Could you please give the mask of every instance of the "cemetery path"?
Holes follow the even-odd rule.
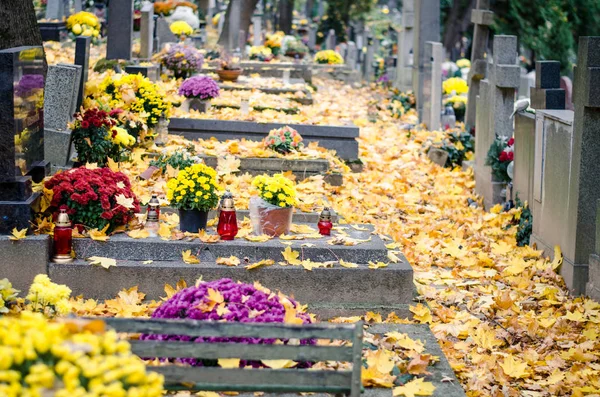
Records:
[[[398,247],[406,256],[415,270],[415,283],[421,296],[428,306],[418,304],[411,308],[417,321],[429,324],[468,395],[537,395],[583,394],[598,389],[598,324],[600,320],[600,304],[587,298],[573,298],[568,294],[561,277],[556,274],[562,254],[554,263],[542,258],[541,253],[530,247],[518,247],[515,239],[520,210],[503,213],[498,205],[489,212],[468,206],[467,199],[475,199],[473,173],[439,167],[428,160],[425,151],[428,141],[439,139],[439,134],[434,132],[405,130],[382,115],[377,122],[361,125],[361,157],[365,163],[364,173],[346,175],[343,187],[332,189],[331,199],[337,212],[344,216],[349,223],[373,223],[379,232],[391,235]]]

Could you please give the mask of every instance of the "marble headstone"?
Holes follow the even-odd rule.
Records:
[[[159,17],[156,21],[156,33],[158,41],[159,49],[163,47],[167,43],[176,43],[178,40],[176,36],[171,32],[169,25],[165,18]]]
[[[62,20],[65,15],[65,6],[63,0],[48,0],[46,6],[46,19],[51,20]]]

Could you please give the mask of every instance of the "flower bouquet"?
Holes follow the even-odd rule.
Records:
[[[271,130],[268,135],[264,140],[263,143],[266,148],[273,150],[279,153],[285,154],[302,149],[303,145],[301,135],[294,129],[288,126],[277,129]]]
[[[172,1],[168,0],[170,1],[158,1],[154,2],[154,13],[163,17],[168,16],[172,13],[174,9],[174,5]]]
[[[442,83],[443,89],[444,94],[449,95],[459,95],[468,93],[468,88],[467,81],[459,77],[453,77],[446,80]]]
[[[177,44],[169,47],[162,52],[160,56],[161,64],[169,70],[173,72],[175,78],[185,78],[201,71],[204,60],[202,53],[194,47],[183,44]]]
[[[444,100],[444,106],[450,105],[453,109],[456,117],[456,121],[463,122],[466,111],[466,106],[468,98],[466,96],[458,95],[454,95]]]
[[[77,152],[79,162],[84,164],[87,163],[95,163],[101,166],[105,166],[109,158],[116,162],[126,159],[128,150],[136,143],[135,138],[129,134],[125,129],[116,126],[117,122],[105,111],[96,108],[86,109],[83,113],[76,113],[72,128],[72,140]]]
[[[344,60],[342,56],[338,53],[333,50],[323,50],[316,53],[315,56],[314,61],[319,64],[328,64],[330,65],[343,64]]]
[[[161,305],[153,314],[152,318],[173,319],[186,319],[216,322],[220,321],[246,323],[274,323],[299,322],[305,324],[312,323],[310,315],[304,312],[301,305],[290,298],[281,293],[275,294],[256,283],[252,284],[246,284],[226,279],[221,279],[208,282],[202,282],[179,291]],[[267,338],[226,338],[219,338],[219,343],[272,344],[286,342]],[[184,358],[177,361],[194,366],[218,366],[216,360],[206,360],[191,358]],[[142,340],[176,341],[181,339],[176,335],[154,335],[141,335]],[[201,343],[209,338],[198,337],[190,339],[190,342]],[[249,365],[260,365],[260,363],[241,361],[240,368]],[[315,340],[299,340],[300,345],[315,344]],[[214,302],[215,296],[223,299],[217,306]]]
[[[88,169],[84,167],[80,167],[56,174],[45,183],[45,188],[52,190],[53,194],[50,206],[50,211],[55,212],[62,208],[66,208],[70,218],[75,225],[82,225],[89,228],[101,230],[107,227],[107,232],[111,232],[116,228],[127,224],[140,209],[138,200],[131,188],[130,182],[127,176],[119,172],[114,172],[107,168]]]
[[[211,77],[198,75],[186,79],[179,88],[179,94],[187,98],[187,105],[188,109],[202,112],[206,112],[208,108],[210,100],[219,96],[220,91],[218,85]]]
[[[302,59],[308,52],[308,47],[300,40],[292,36],[289,40],[284,40],[285,55],[292,58]],[[285,36],[288,37],[290,36]]]
[[[82,36],[89,36],[95,41],[97,41],[100,35],[101,25],[97,16],[89,12],[83,11],[70,15],[66,22],[67,28],[73,37]]]
[[[272,52],[274,56],[276,56],[280,54],[281,50],[282,41],[285,36],[285,32],[279,31],[272,34],[267,34],[266,37],[265,46],[271,49]]]
[[[167,183],[167,198],[173,208],[179,209],[180,225],[180,231],[196,233],[200,230],[205,230],[209,211],[217,206],[219,200],[218,191],[223,189],[218,185],[216,177],[216,171],[212,168],[200,163],[194,164],[178,172],[176,177],[170,179]]]
[[[514,138],[496,137],[487,154],[485,165],[491,166],[492,170],[492,174],[498,181],[508,183],[512,181],[512,179],[508,174],[507,170],[511,162],[514,162]]]
[[[273,55],[272,51],[269,47],[263,46],[252,46],[249,51],[249,56],[250,60],[257,60],[263,62],[268,62],[272,60],[273,59]]]
[[[293,182],[281,174],[275,174],[274,176],[260,175],[254,178],[252,185],[258,192],[258,196],[253,196],[250,200],[249,209],[254,233],[258,235],[267,235],[275,237],[284,234],[289,234],[292,220],[293,208],[297,201],[296,198],[297,193]]]
[[[170,29],[173,34],[183,41],[188,36],[192,35],[194,31],[194,30],[187,22],[183,21],[175,21],[170,25]]]

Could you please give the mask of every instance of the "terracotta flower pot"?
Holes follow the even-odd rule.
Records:
[[[199,230],[203,230],[206,228],[208,217],[208,211],[192,210],[187,210],[179,209],[180,226],[180,230],[183,232],[198,233]]]
[[[217,69],[216,72],[219,76],[220,80],[225,81],[235,82],[242,73],[243,71],[242,69],[226,70],[221,69]]]
[[[263,234],[274,237],[284,234],[289,234],[290,230],[293,211],[293,207],[288,207],[286,208],[274,209],[260,208],[258,209],[260,221],[260,225]]]

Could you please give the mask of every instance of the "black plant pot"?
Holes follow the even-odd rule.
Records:
[[[183,232],[198,233],[199,230],[203,230],[206,228],[208,217],[208,211],[192,210],[187,210],[179,209],[180,226],[180,230]]]

